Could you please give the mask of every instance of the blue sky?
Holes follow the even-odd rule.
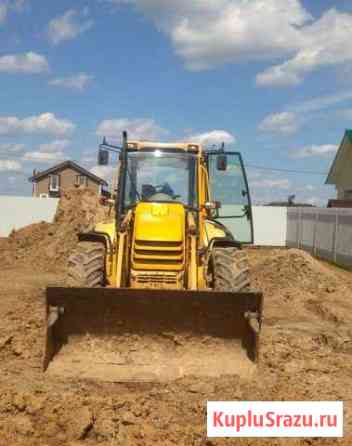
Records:
[[[191,139],[208,145],[225,141],[228,147],[241,151],[247,164],[252,194],[256,202],[266,202],[296,194],[297,200],[322,204],[335,192],[324,184],[324,175],[285,172],[291,170],[321,173],[327,172],[345,130],[352,125],[352,3],[346,0],[142,0],[99,0],[47,2],[35,0],[0,0],[0,194],[27,195],[32,191],[27,179],[34,168],[43,170],[64,159],[73,159],[102,176],[108,176],[111,171],[95,166],[97,144],[103,135],[116,142],[125,127],[132,137],[160,140]],[[250,166],[262,166],[278,170],[262,170]]]

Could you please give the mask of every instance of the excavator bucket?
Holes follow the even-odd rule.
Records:
[[[47,373],[67,378],[83,378],[110,382],[147,381],[168,381],[187,375],[210,377],[232,374],[248,376],[254,371],[259,352],[259,338],[262,315],[262,294],[207,291],[192,291],[98,288],[55,288],[47,288],[46,302],[47,320],[47,335],[44,362],[44,369]]]

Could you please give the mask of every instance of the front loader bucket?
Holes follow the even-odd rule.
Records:
[[[248,376],[255,368],[254,364],[258,358],[260,329],[262,314],[262,293],[245,293],[135,289],[91,288],[48,288],[46,297],[47,317],[47,335],[44,362],[44,370],[51,374],[71,378],[75,377],[113,382],[136,381],[167,381],[187,375],[204,376],[218,376],[232,374]]]

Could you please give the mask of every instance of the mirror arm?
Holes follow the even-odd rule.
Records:
[[[102,144],[99,145],[99,148],[102,149],[108,150],[112,152],[119,153],[121,152],[123,148],[120,146],[116,146],[108,143],[105,137],[104,136]]]
[[[104,149],[115,153],[120,153],[122,150],[122,148],[117,146],[112,146],[106,143],[102,143],[104,144],[100,144],[99,147],[100,149]]]
[[[242,218],[248,215],[246,211],[245,213],[241,215],[225,216],[218,216],[214,218],[217,218],[225,219],[236,218]]]

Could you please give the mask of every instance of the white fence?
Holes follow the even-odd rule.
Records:
[[[318,257],[331,261],[344,266],[352,267],[352,209],[342,209],[338,208],[334,209],[312,208],[288,208],[287,229],[287,246],[303,249]]]
[[[30,224],[44,221],[47,222],[52,222],[58,205],[58,199],[50,198],[51,199],[46,199],[27,197],[0,196],[0,237],[7,237],[13,229],[19,229]]]
[[[252,206],[253,222],[254,244],[260,246],[285,246],[286,242],[287,212],[287,207],[256,206]],[[239,241],[248,242],[251,238],[251,226],[246,217],[241,218],[220,218],[219,221],[225,225]],[[243,214],[243,206],[237,206],[225,205],[220,210],[220,215],[239,215]]]
[[[53,198],[45,199],[26,197],[0,196],[0,237],[7,237],[13,229],[19,229],[30,224],[43,221],[50,222],[53,220],[56,211],[58,200]],[[286,242],[286,231],[287,209],[282,207],[253,206],[254,240],[254,245],[265,246],[285,246]],[[224,220],[223,222],[234,234],[238,233],[239,228],[243,222],[239,219],[237,220]],[[241,228],[245,231],[247,228]]]
[[[273,246],[282,247],[286,246],[287,222],[287,207],[253,206],[254,240],[254,244],[258,246]]]
[[[352,267],[352,209],[297,208],[253,206],[254,244],[258,246],[285,246],[303,249],[318,257],[331,261],[344,266]],[[58,199],[45,199],[26,197],[0,196],[0,237],[7,237],[13,229],[19,229],[30,224],[44,221],[49,222],[53,220],[57,207]],[[240,220],[224,220],[224,222],[234,234],[239,231]]]

